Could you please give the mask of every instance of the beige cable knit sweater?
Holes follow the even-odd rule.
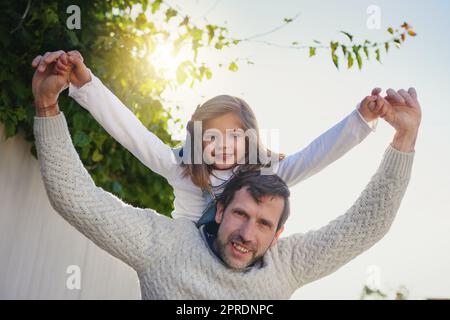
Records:
[[[182,218],[174,220],[159,214],[153,210],[137,208],[125,203],[112,194],[96,186],[80,160],[71,140],[63,112],[56,116],[45,118],[35,117],[34,131],[43,180],[51,205],[64,219],[100,247],[136,270],[140,282],[142,299],[287,299],[301,286],[330,274],[369,248],[382,238],[390,228],[408,184],[415,153],[403,153],[389,146],[379,168],[357,200],[346,213],[320,229],[283,238],[264,255],[262,267],[255,267],[243,272],[234,271],[226,267],[210,250],[201,232],[192,221]]]

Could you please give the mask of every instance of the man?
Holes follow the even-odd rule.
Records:
[[[421,109],[414,89],[395,91],[389,88],[387,97],[376,107],[387,109],[383,118],[397,130],[393,140],[388,147],[378,170],[357,200],[347,212],[319,230],[279,239],[289,212],[289,192],[284,183],[276,176],[261,175],[256,172],[249,172],[229,182],[218,205],[214,223],[197,229],[194,223],[186,219],[172,220],[151,210],[132,207],[111,194],[96,186],[82,164],[72,143],[64,116],[57,105],[58,93],[67,86],[67,78],[55,73],[55,62],[62,53],[54,52],[38,58],[32,64],[38,68],[33,79],[36,113],[34,129],[41,171],[49,199],[54,209],[72,225],[100,247],[135,269],[139,278],[143,299],[287,299],[301,286],[330,274],[379,241],[390,228],[408,184],[415,152],[414,148],[421,119]]]

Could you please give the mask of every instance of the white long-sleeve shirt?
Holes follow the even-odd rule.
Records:
[[[198,221],[203,211],[211,199],[211,196],[193,183],[190,177],[183,177],[179,159],[172,148],[161,141],[158,137],[148,130],[130,110],[91,72],[91,81],[79,88],[69,85],[69,95],[88,111],[110,135],[135,156],[145,165],[153,171],[163,176],[173,188],[175,196],[173,218],[185,217],[193,221]],[[276,173],[285,181],[288,186],[292,186],[320,171],[338,159],[368,136],[371,131],[375,130],[376,122],[367,123],[359,112],[358,107],[345,118],[317,138],[305,148],[283,159],[276,168]],[[232,175],[232,170],[214,170],[210,178],[210,182],[213,187],[213,193],[217,194],[223,191],[224,184]]]

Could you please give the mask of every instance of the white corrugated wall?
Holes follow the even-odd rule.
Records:
[[[4,126],[0,123],[0,299],[141,299],[137,275],[130,267],[100,249],[61,218],[53,209],[49,203],[39,171],[39,162],[30,154],[30,144],[26,142],[20,134],[5,141]],[[79,266],[81,273],[81,289],[67,289],[66,282],[72,275],[67,273],[67,268],[72,265]]]

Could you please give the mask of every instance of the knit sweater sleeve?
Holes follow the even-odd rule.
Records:
[[[136,269],[145,263],[159,230],[169,223],[169,219],[149,209],[140,209],[127,204],[112,194],[95,185],[92,179],[84,167],[72,143],[63,112],[53,117],[34,117],[34,131],[36,142],[36,147],[43,180],[49,200],[52,206],[65,220],[101,248]]]
[[[384,157],[377,171],[359,197],[347,212],[320,229],[301,234],[296,234],[281,240],[279,251],[281,260],[294,280],[296,288],[330,274],[378,242],[388,231],[400,206],[401,201],[408,185],[414,156],[414,152],[408,153],[401,152],[389,146],[385,152]]]

